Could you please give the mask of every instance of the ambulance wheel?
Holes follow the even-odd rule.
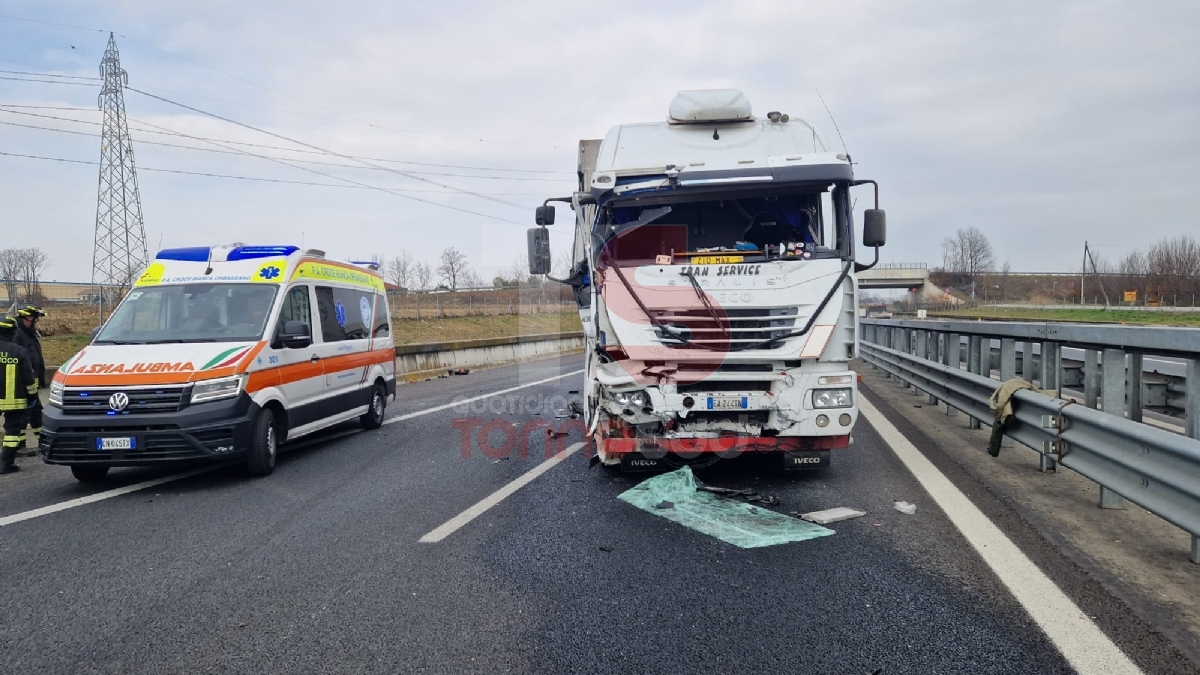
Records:
[[[386,403],[386,392],[382,384],[376,383],[372,390],[370,405],[368,411],[360,417],[360,422],[364,429],[371,430],[377,429],[382,426],[384,419],[384,414]]]
[[[92,483],[104,481],[109,470],[108,466],[81,466],[77,465],[71,467],[72,473],[76,480],[83,483]]]
[[[278,447],[278,433],[272,409],[265,408],[260,411],[255,424],[250,448],[246,463],[246,470],[249,475],[256,477],[270,475],[275,467]]]

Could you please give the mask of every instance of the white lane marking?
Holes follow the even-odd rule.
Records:
[[[385,425],[452,408],[476,401],[546,383],[561,379],[568,376],[580,374],[585,371],[580,369],[544,379],[489,393],[470,398],[458,400],[451,403],[386,419],[383,423]]]
[[[230,465],[226,463],[222,463],[161,477],[35,509],[6,516],[0,517],[0,527],[5,526],[116,497],[166,483],[191,477]],[[388,424],[435,412],[492,396],[498,395],[546,383],[583,372],[581,369],[560,375],[448,404],[387,419],[383,423]],[[286,449],[293,450],[318,442],[327,441],[360,432],[356,430],[327,436],[307,437]]]
[[[419,543],[437,543],[490,509],[583,447],[583,442],[578,442],[539,464],[482,500],[419,539]]]
[[[1072,667],[1080,673],[1095,674],[1140,674],[1140,670],[1017,546],[868,401],[860,397],[859,401],[862,414],[904,464],[957,528],[1044,632]]]
[[[0,527],[5,526],[100,501],[174,481],[205,473],[228,466],[226,462],[153,479],[43,507],[0,518]]]

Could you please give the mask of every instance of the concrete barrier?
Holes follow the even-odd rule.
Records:
[[[451,369],[488,367],[538,358],[582,351],[585,345],[583,332],[543,334],[403,345],[395,347],[397,379],[410,382],[445,374]]]

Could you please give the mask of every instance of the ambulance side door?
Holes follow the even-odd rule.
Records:
[[[369,303],[366,326],[363,319],[362,296],[372,297],[372,291],[338,286],[316,285],[315,289],[318,312],[320,316],[325,387],[322,411],[324,417],[333,417],[367,405],[369,401],[369,391],[363,390],[365,364],[364,353],[369,345]]]
[[[280,381],[280,389],[283,393],[288,411],[289,425],[293,429],[318,421],[322,416],[320,408],[324,390],[323,365],[319,352],[320,327],[314,321],[312,288],[305,282],[287,288],[281,307],[268,359],[275,358],[277,363],[266,365],[277,365]],[[301,321],[309,326],[314,342],[304,348],[289,348],[280,344],[277,337],[289,321]]]

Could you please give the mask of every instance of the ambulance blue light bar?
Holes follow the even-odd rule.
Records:
[[[162,260],[169,260],[195,262],[204,262],[209,259],[210,247],[187,247],[183,248],[164,249],[158,252],[155,259]]]
[[[287,256],[299,250],[299,247],[288,245],[277,245],[275,246],[243,246],[232,249],[226,257],[226,261],[236,261],[262,258]]]

